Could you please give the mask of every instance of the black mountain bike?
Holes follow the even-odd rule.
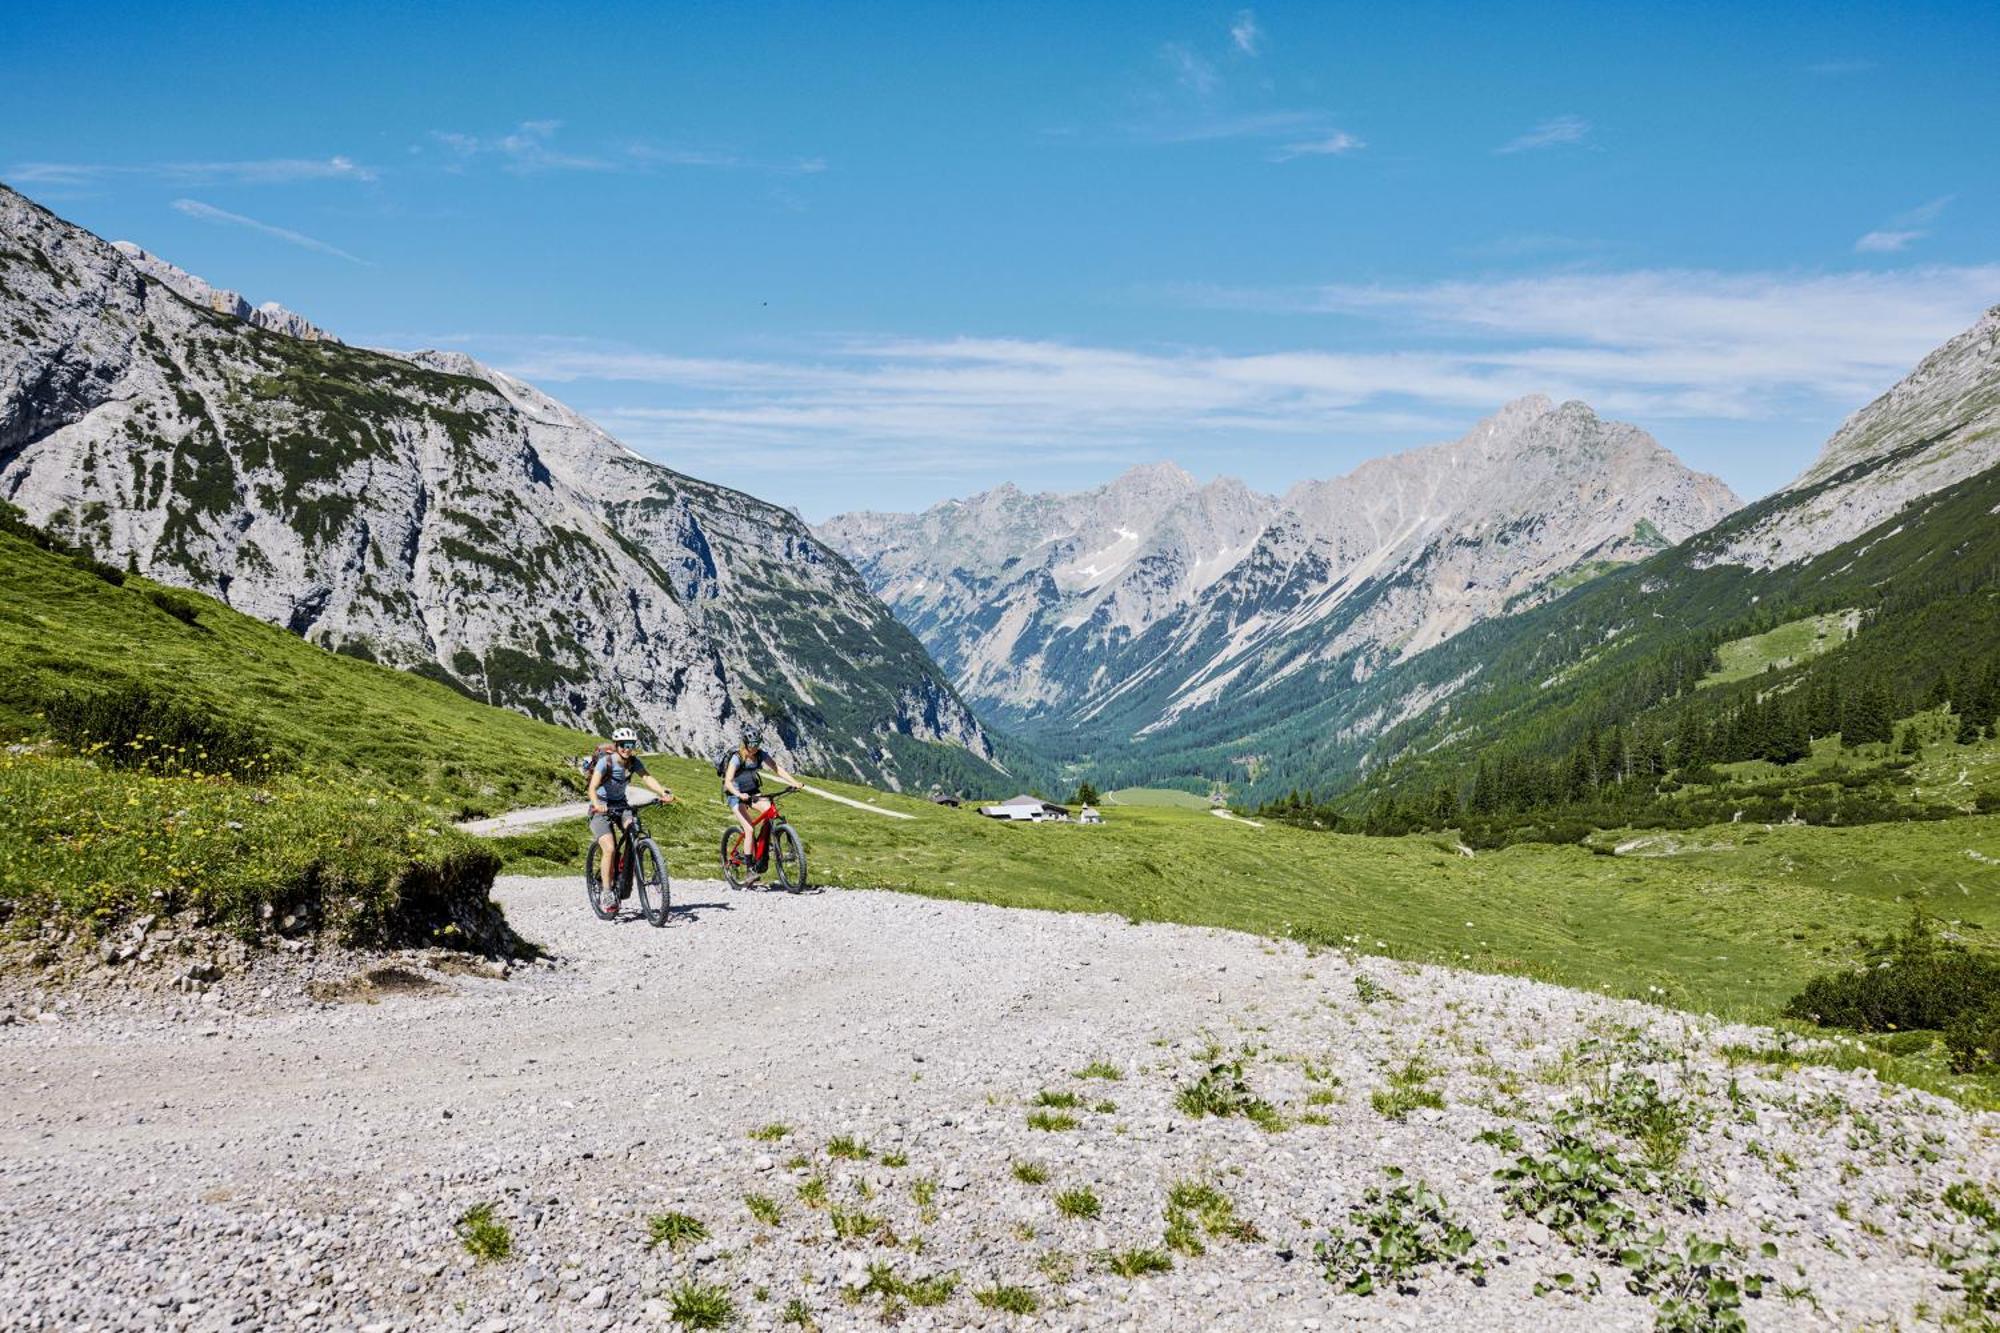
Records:
[[[805,891],[808,887],[805,853],[800,835],[784,820],[772,798],[762,814],[748,815],[757,836],[751,848],[744,849],[742,829],[733,823],[723,832],[721,844],[721,863],[725,879],[731,888],[742,889],[753,867],[758,874],[774,868],[780,886],[788,890]]]
[[[607,904],[602,888],[601,865],[604,850],[594,837],[584,857],[584,886],[592,911],[602,920],[617,920],[623,903],[637,890],[641,910],[646,920],[655,927],[665,927],[670,912],[671,896],[667,864],[657,844],[646,834],[638,811],[629,806],[609,806],[612,819],[613,854],[612,883],[617,899]]]

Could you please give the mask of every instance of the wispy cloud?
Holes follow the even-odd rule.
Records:
[[[1221,77],[1213,64],[1186,44],[1172,41],[1161,48],[1160,58],[1167,65],[1179,87],[1199,98],[1206,98],[1215,94],[1221,85]]]
[[[291,158],[226,161],[180,161],[134,164],[55,162],[21,162],[8,167],[7,176],[17,183],[76,187],[119,177],[143,177],[180,185],[223,184],[270,184],[334,180],[371,182],[377,179],[377,172],[340,154],[325,159]]]
[[[1493,150],[1498,154],[1511,154],[1583,142],[1591,132],[1592,127],[1589,121],[1575,115],[1563,115],[1542,122],[1527,132]]]
[[[1869,231],[1856,240],[1854,250],[1860,253],[1894,253],[1903,251],[1912,243],[1929,235],[1930,227],[1954,199],[1956,195],[1946,195],[1895,216],[1885,227]]]
[[[194,199],[182,198],[173,201],[172,207],[185,215],[198,219],[246,228],[308,250],[333,256],[356,264],[367,265],[367,261],[337,247],[299,232],[267,223],[236,213],[221,209]]]
[[[1272,153],[1275,161],[1285,161],[1304,156],[1342,156],[1365,148],[1364,140],[1345,131],[1336,131],[1323,137],[1288,144]]]
[[[1443,439],[1505,401],[1532,392],[1585,400],[1604,413],[1647,420],[1766,420],[1852,408],[1886,387],[2000,296],[2000,265],[1880,274],[1727,274],[1703,271],[1649,271],[1400,287],[1337,286],[1272,293],[1189,291],[1188,301],[1321,312],[1376,324],[1370,352],[1307,346],[1239,353],[1186,347],[1131,348],[1009,338],[844,338],[815,341],[788,355],[753,358],[688,357],[624,346],[560,339],[486,339],[480,354],[529,381],[585,386],[571,393],[622,436],[679,455],[753,446],[795,461],[849,455],[844,467],[886,472],[990,468],[994,450],[1053,464],[1191,438],[1275,447],[1416,430]]]
[[[1246,55],[1254,57],[1260,54],[1265,36],[1257,21],[1253,11],[1245,9],[1237,13],[1231,24],[1230,37],[1236,49]]]
[[[481,136],[457,131],[433,130],[428,136],[429,146],[443,154],[449,171],[467,171],[476,165],[491,164],[509,172],[525,175],[556,171],[616,173],[644,173],[664,168],[736,169],[781,174],[814,175],[828,170],[825,158],[815,156],[784,160],[764,160],[725,150],[636,142],[589,152],[574,151],[556,144],[564,122],[552,118],[523,121],[509,132]]]

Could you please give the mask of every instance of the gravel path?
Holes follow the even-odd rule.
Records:
[[[296,994],[300,968],[345,972],[353,959],[293,957],[187,997],[128,991],[113,969],[46,1017],[21,995],[0,1040],[0,1325],[10,1328],[659,1328],[701,1288],[727,1298],[740,1325],[777,1329],[789,1309],[822,1327],[1251,1328],[1651,1328],[1654,1306],[1538,1223],[1507,1215],[1492,1172],[1548,1142],[1549,1118],[1624,1067],[1641,1068],[1697,1116],[1681,1164],[1718,1197],[1703,1216],[1657,1211],[1667,1230],[1779,1245],[1764,1298],[1745,1307],[1757,1328],[1908,1326],[1958,1300],[1931,1250],[1966,1238],[1942,1191],[1966,1176],[1994,1186],[1996,1121],[1850,1073],[1723,1062],[1719,1047],[1769,1036],[1523,981],[1306,952],[1245,935],[843,891],[792,898],[682,882],[670,928],[592,920],[571,882],[512,878],[496,890],[513,923],[556,957],[497,978],[437,973],[412,956],[353,1001],[310,1002]],[[1313,1251],[1391,1164],[1431,1183],[1478,1238],[1485,1280],[1432,1266],[1407,1291],[1348,1296],[1324,1279]],[[1162,1247],[1170,1185],[1207,1182],[1235,1208],[1156,1275],[1119,1276],[1113,1257]],[[1283,1121],[1187,1116],[1175,1096],[1221,1060]],[[1419,1053],[1444,1104],[1393,1118],[1373,1102]],[[456,1219],[483,1202],[510,1235],[509,1257],[477,1263],[455,1235]],[[649,1219],[676,1212],[702,1222],[708,1235],[648,1248]],[[1596,1297],[1534,1293],[1558,1272],[1603,1278]],[[1063,1216],[1057,1197],[1087,1187],[1098,1216]],[[988,1309],[1002,1286],[1037,1314]],[[770,1199],[776,1222],[754,1218],[745,1196]],[[1122,1077],[1078,1077],[1094,1061]]]

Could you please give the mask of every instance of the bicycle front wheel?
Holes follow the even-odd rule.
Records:
[[[743,836],[740,829],[732,827],[723,834],[721,843],[720,860],[723,877],[732,889],[741,889],[746,875],[746,867],[740,858],[740,852]]]
[[[602,890],[601,867],[604,854],[600,845],[593,839],[585,854],[583,870],[583,887],[592,912],[599,918],[605,920],[615,920],[619,914],[615,896],[607,910]]]
[[[808,887],[806,860],[801,838],[788,824],[775,830],[771,854],[780,884],[788,890],[804,892]]]
[[[635,880],[641,909],[647,921],[656,928],[665,926],[669,917],[671,900],[670,883],[664,857],[657,845],[649,838],[640,840],[635,849]]]

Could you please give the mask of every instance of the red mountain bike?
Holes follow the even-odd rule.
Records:
[[[804,892],[808,887],[806,858],[800,836],[784,819],[773,798],[760,812],[745,810],[756,836],[750,850],[743,849],[743,831],[732,822],[723,834],[721,842],[721,864],[725,879],[732,888],[742,889],[753,868],[758,874],[774,868],[779,885],[788,890]]]

